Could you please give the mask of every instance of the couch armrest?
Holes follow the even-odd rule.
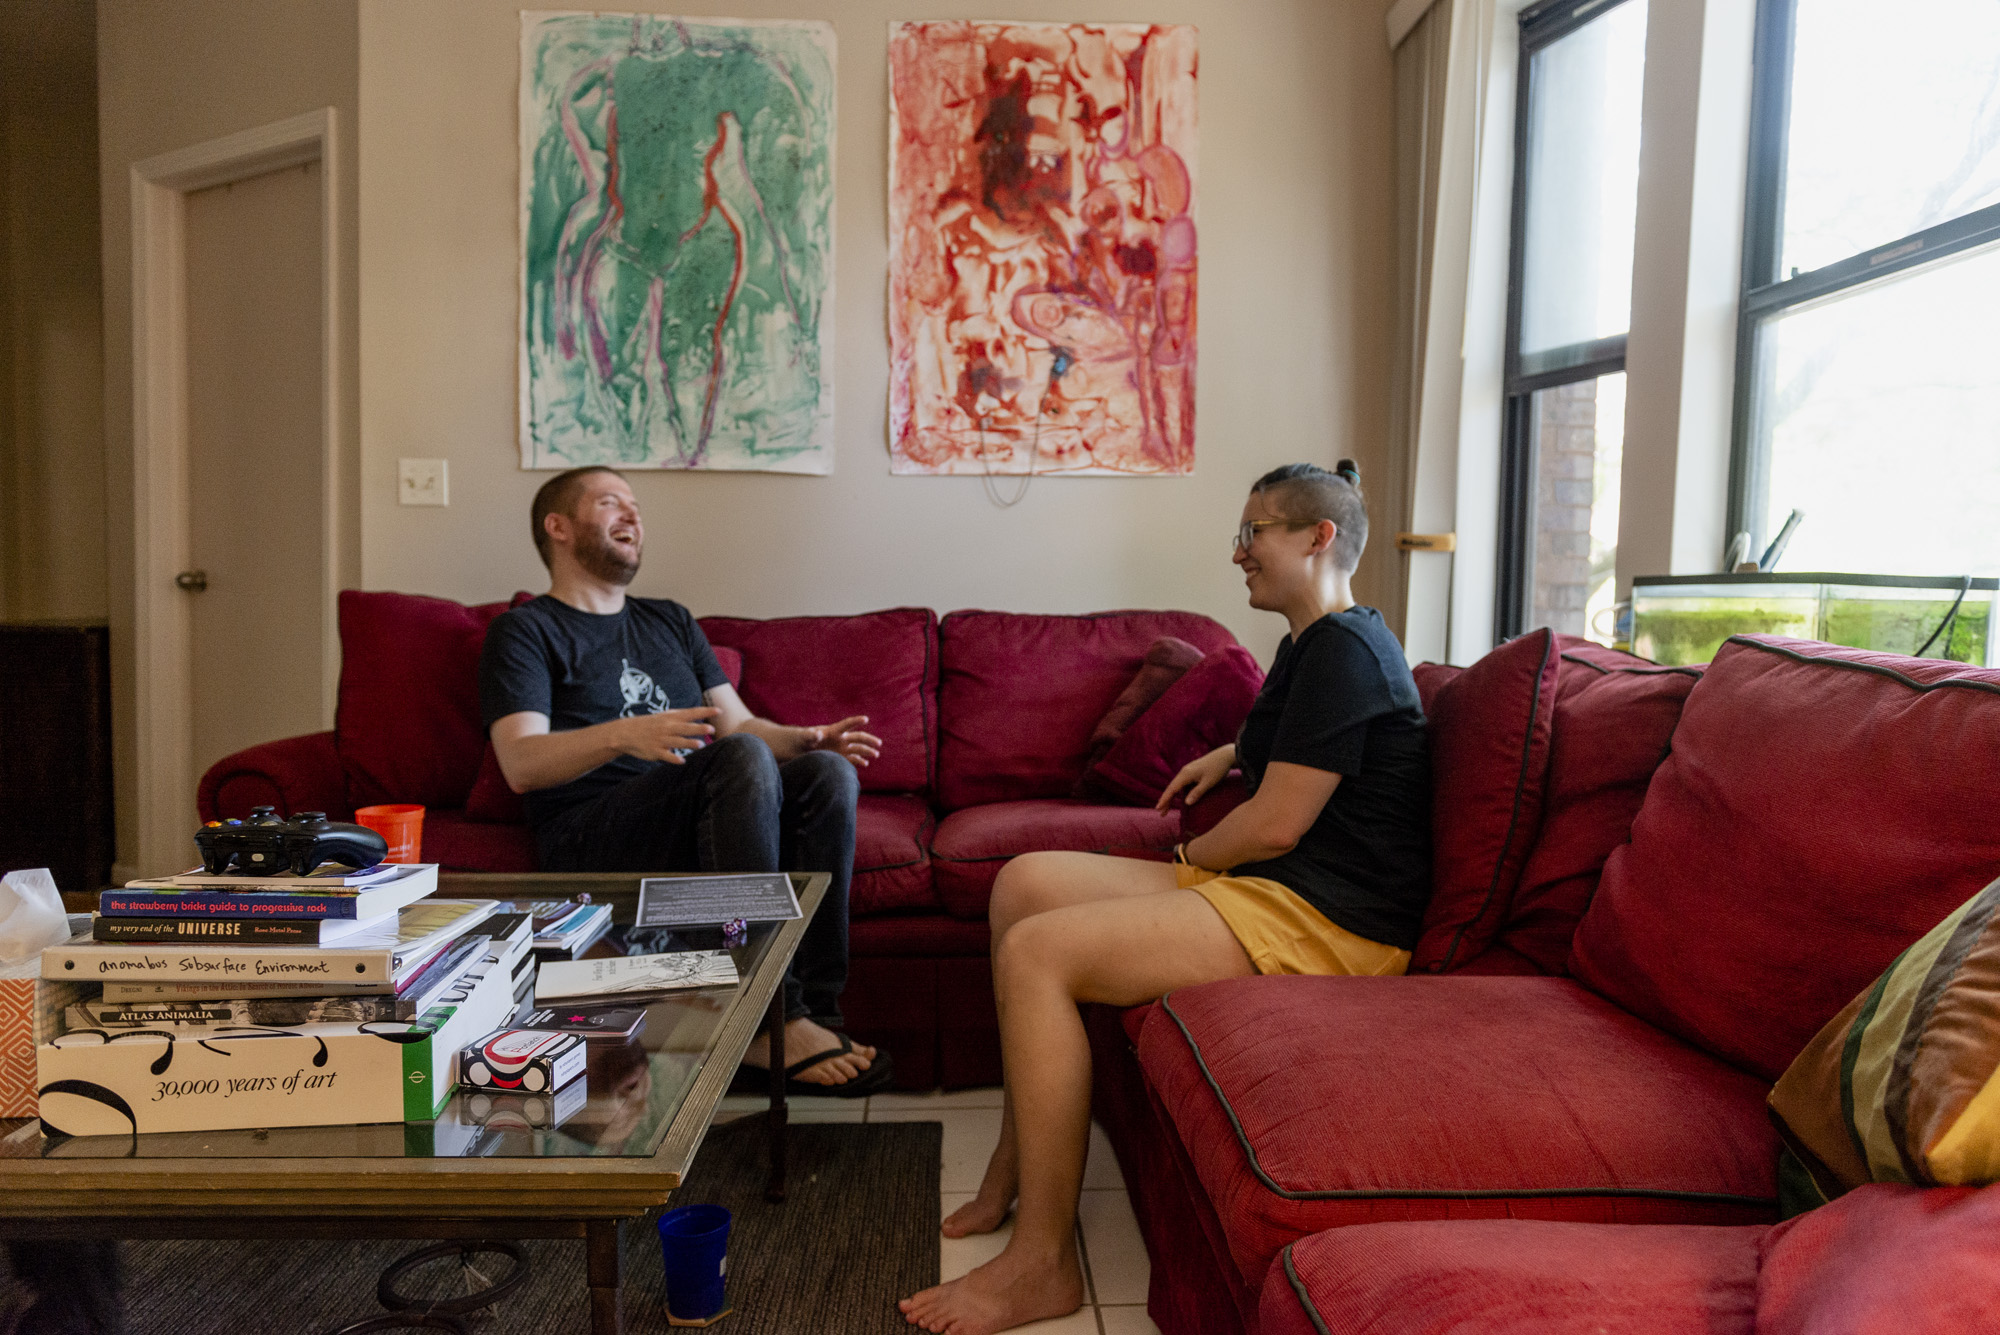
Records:
[[[1228,776],[1192,807],[1181,807],[1182,835],[1184,840],[1190,840],[1212,830],[1228,813],[1248,800],[1250,795],[1249,790],[1240,770],[1231,770]]]
[[[197,794],[199,816],[203,821],[247,816],[255,805],[270,805],[286,816],[300,810],[324,810],[331,819],[345,820],[351,816],[344,769],[334,743],[334,733],[329,731],[269,742],[234,753],[211,766],[201,778]]]

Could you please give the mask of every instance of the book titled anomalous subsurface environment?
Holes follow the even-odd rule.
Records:
[[[43,978],[103,982],[301,983],[391,987],[406,970],[416,968],[451,940],[469,931],[496,910],[496,901],[427,899],[408,906],[373,930],[358,932],[333,945],[186,944],[177,942],[148,945],[95,941],[67,943],[42,952]]]

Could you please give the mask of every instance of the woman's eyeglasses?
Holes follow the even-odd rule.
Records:
[[[1270,526],[1284,526],[1291,529],[1309,527],[1319,521],[1297,521],[1282,519],[1267,519],[1243,522],[1235,534],[1233,541],[1232,552],[1239,550],[1246,551],[1250,548],[1258,531]]]

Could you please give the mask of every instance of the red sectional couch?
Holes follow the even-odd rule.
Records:
[[[1140,1009],[1090,1008],[1096,1111],[1119,1155],[1153,1262],[1150,1313],[1166,1334],[1311,1331],[1966,1332],[2000,1327],[2000,1186],[1976,1193],[1872,1186],[1776,1228],[1778,1142],[1763,1106],[1771,1084],[1809,1039],[1910,944],[2000,873],[2000,671],[1759,636],[1737,637],[1704,670],[1668,669],[1539,631],[1503,646],[1471,669],[1418,669],[1433,727],[1437,889],[1409,978],[1257,978],[1186,989]]]
[[[1002,1078],[988,957],[987,901],[997,871],[1009,857],[1035,849],[1101,850],[1158,857],[1184,836],[1180,815],[1074,799],[1093,728],[1130,682],[1153,641],[1172,636],[1207,652],[1236,644],[1223,626],[1195,613],[1150,610],[1055,616],[901,608],[853,616],[756,620],[710,616],[701,623],[751,710],[782,721],[808,723],[865,713],[886,744],[882,758],[862,773],[852,905],[852,976],[843,1006],[852,1029],[894,1052],[899,1082],[909,1089],[994,1084]],[[345,816],[358,806],[391,801],[425,803],[424,857],[454,871],[532,872],[536,857],[518,799],[505,785],[480,725],[475,673],[487,626],[508,604],[464,605],[436,598],[349,591],[339,598],[343,664],[335,730],[255,746],[219,761],[200,781],[201,818],[245,815],[257,804]],[[1214,796],[1197,814],[1210,824],[1240,793]]]

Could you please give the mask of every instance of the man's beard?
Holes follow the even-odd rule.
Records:
[[[601,530],[587,529],[580,533],[574,548],[574,556],[580,566],[590,575],[611,584],[626,586],[635,578],[640,566],[640,553],[635,551],[630,557]]]

